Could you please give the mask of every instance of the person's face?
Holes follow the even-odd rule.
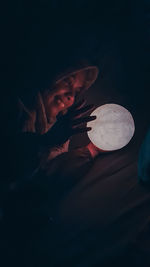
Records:
[[[43,98],[45,106],[47,117],[50,121],[51,118],[56,119],[56,117],[60,112],[65,113],[66,110],[71,106],[72,106],[75,100],[76,93],[79,91],[83,84],[83,79],[84,81],[83,75],[79,75],[81,74],[79,73],[74,76],[71,76],[66,79],[59,82],[52,91],[48,90],[45,90],[43,94]]]
[[[43,95],[43,98],[47,115],[48,119],[52,118],[56,118],[57,115],[61,112],[65,112],[69,107],[73,105],[75,98],[75,90],[69,86],[67,82],[62,81],[57,85],[53,91],[46,90]]]

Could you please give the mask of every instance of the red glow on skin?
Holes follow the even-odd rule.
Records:
[[[64,113],[70,107],[74,104],[76,93],[79,92],[81,87],[83,86],[85,77],[83,73],[79,72],[63,80],[56,84],[53,90],[46,89],[42,94],[43,94],[43,99],[47,116],[48,120],[50,120],[50,118],[56,119],[56,117],[60,112]]]
[[[87,145],[87,147],[89,150],[93,158],[94,158],[101,153],[106,153],[109,151],[105,151],[101,149],[100,149],[97,147],[91,142]]]

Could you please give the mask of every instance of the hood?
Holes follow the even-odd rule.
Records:
[[[96,66],[92,65],[84,65],[84,66],[76,68],[71,68],[62,73],[55,78],[52,84],[52,88],[53,86],[53,85],[57,84],[63,80],[64,80],[72,76],[74,77],[73,83],[76,83],[78,79],[78,74],[83,77],[83,83],[81,88],[81,92],[83,92],[87,90],[93,84],[97,78],[98,74],[98,68]]]
[[[97,78],[99,71],[97,66],[89,64],[90,63],[79,63],[75,64],[75,67],[70,67],[66,68],[65,66],[58,67],[58,69],[54,71],[54,70],[48,75],[49,74],[45,75],[43,80],[43,75],[37,75],[30,80],[27,78],[26,83],[23,84],[23,88],[18,92],[18,96],[22,99],[23,103],[29,107],[30,108],[32,108],[34,101],[35,98],[38,92],[46,89],[53,90],[54,87],[60,82],[72,76],[74,77],[74,81],[72,82],[76,83],[78,79],[78,75],[76,74],[79,74],[83,76],[83,84],[77,96],[78,97],[80,97],[86,90],[90,88]],[[58,73],[56,74],[53,73]]]
[[[76,98],[80,97],[95,81],[98,75],[98,69],[96,66],[87,64],[81,65],[83,66],[79,65],[80,66],[74,68],[70,68],[64,72],[61,72],[61,74],[54,77],[51,83],[48,84],[47,87],[41,88],[34,90],[34,87],[30,90],[24,91],[24,93],[23,94],[19,96],[19,110],[21,111],[20,120],[21,124],[19,128],[23,131],[28,131],[42,133],[46,132],[50,127],[50,126],[47,121],[45,113],[45,109],[43,101],[40,92],[41,91],[48,88],[51,90],[58,84],[62,81],[72,76],[73,78],[73,83],[79,82],[78,81],[79,73],[81,78],[82,76],[82,85],[79,91],[76,96]]]

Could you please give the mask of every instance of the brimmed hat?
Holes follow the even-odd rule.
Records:
[[[47,75],[45,74],[43,79],[43,75],[44,71],[42,73],[40,77],[36,74],[36,77],[32,76],[32,79],[26,79],[27,82],[23,85],[25,85],[22,91],[21,89],[19,95],[26,102],[30,105],[32,105],[35,97],[38,91],[42,91],[46,89],[53,90],[53,88],[57,85],[62,81],[72,76],[74,77],[74,83],[77,82],[78,78],[76,74],[81,73],[83,73],[84,78],[83,79],[83,84],[78,93],[76,94],[76,98],[80,97],[95,81],[97,78],[99,71],[97,66],[89,64],[90,63],[84,62],[80,62],[76,64],[71,64],[76,67],[72,67],[66,68],[64,67],[59,70],[51,72],[48,71]],[[60,74],[57,74],[53,75],[53,72],[58,73]]]
[[[62,81],[67,79],[71,76],[74,76],[74,80],[73,83],[76,83],[78,78],[79,77],[75,74],[83,74],[84,79],[83,84],[81,90],[84,91],[88,89],[95,81],[97,79],[98,73],[99,72],[97,67],[95,66],[90,65],[88,66],[81,67],[78,69],[70,69],[64,73],[63,73],[55,78],[53,82],[53,85],[58,84]]]

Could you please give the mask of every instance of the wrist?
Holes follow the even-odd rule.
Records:
[[[100,150],[101,149],[99,149],[90,142],[87,146],[88,149],[92,157],[93,158],[95,158],[98,154],[99,156]]]

